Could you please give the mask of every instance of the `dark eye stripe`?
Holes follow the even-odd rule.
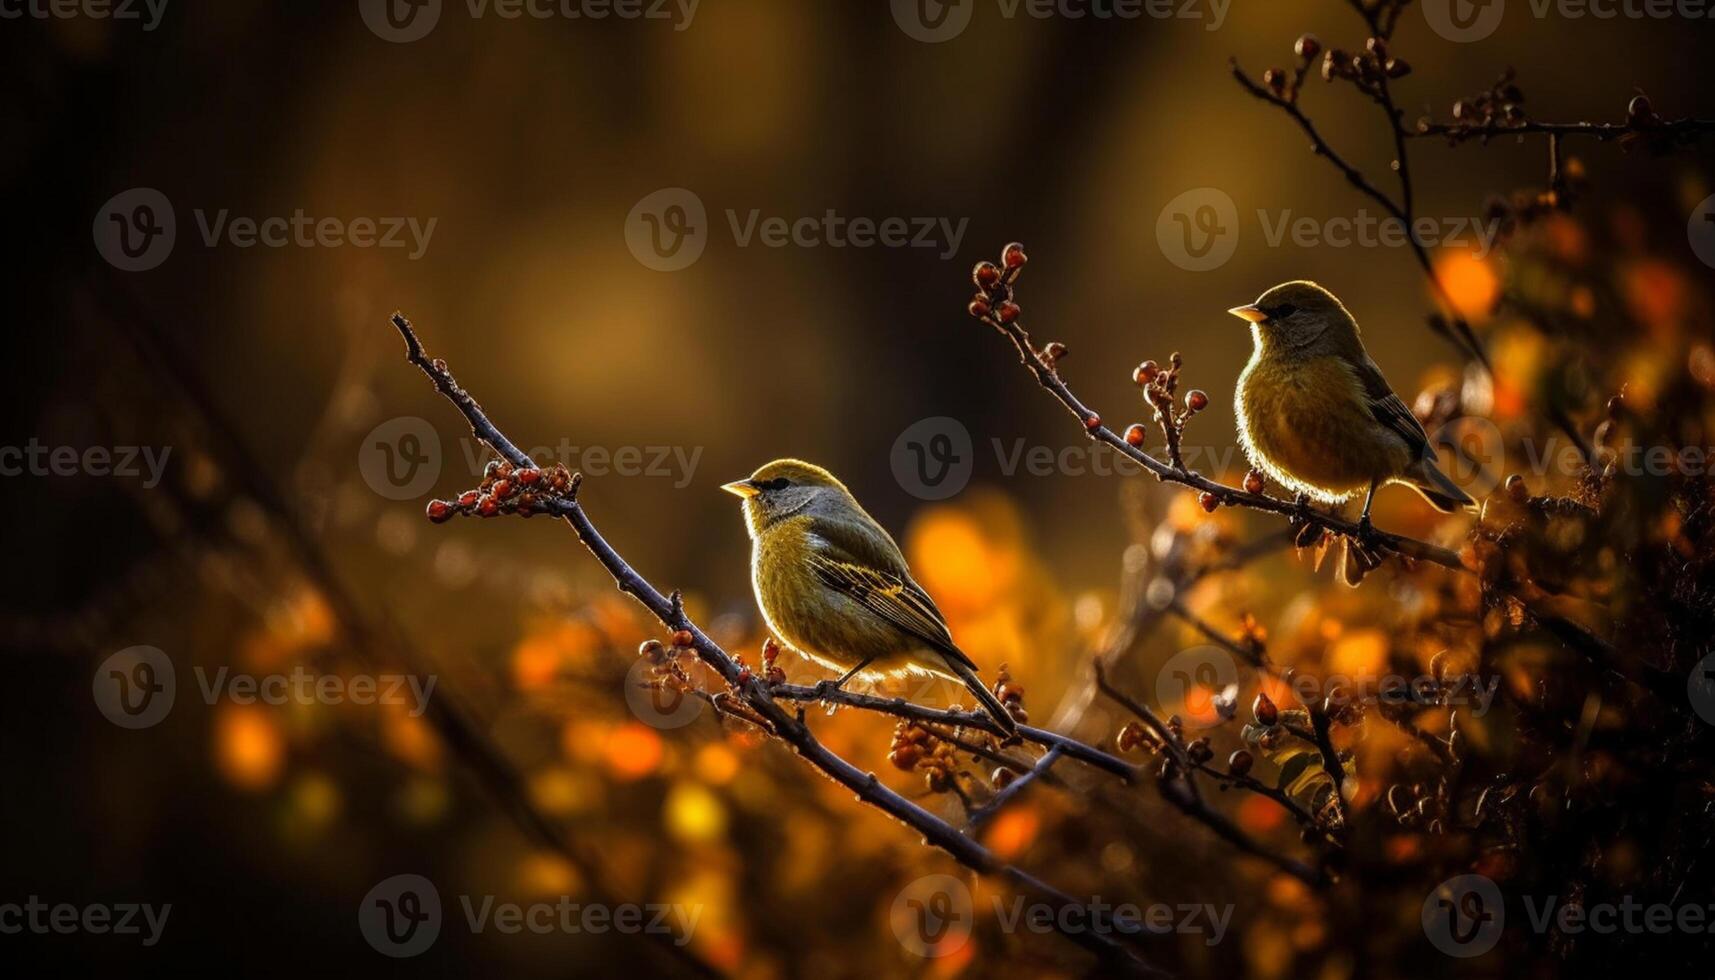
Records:
[[[1291,304],[1282,304],[1270,310],[1265,311],[1271,319],[1277,319],[1289,317],[1294,313],[1297,312],[1297,308]]]
[[[759,486],[764,490],[769,491],[773,491],[783,489],[791,484],[787,478],[782,477],[762,482]]]

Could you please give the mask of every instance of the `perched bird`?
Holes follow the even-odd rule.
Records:
[[[1476,503],[1437,467],[1438,456],[1420,423],[1395,393],[1363,346],[1356,321],[1332,293],[1310,281],[1292,281],[1273,287],[1254,302],[1228,311],[1251,324],[1255,349],[1237,384],[1235,404],[1240,442],[1251,461],[1277,483],[1301,495],[1325,503],[1339,503],[1365,492],[1360,528],[1369,531],[1371,505],[1378,486],[1399,482],[1418,490],[1436,509],[1449,513]],[[1375,560],[1349,543],[1341,577],[1354,586]]]
[[[835,688],[861,672],[889,675],[912,673],[936,675],[963,683],[1009,735],[1017,728],[1012,716],[978,676],[976,664],[954,644],[945,619],[925,591],[915,582],[895,541],[857,502],[842,483],[823,468],[799,460],[783,459],[765,464],[747,479],[722,486],[743,499],[742,508],[753,544],[751,569],[755,596],[770,629],[783,643],[823,666],[843,672]]]

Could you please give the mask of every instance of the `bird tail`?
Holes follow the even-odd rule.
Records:
[[[1404,480],[1421,494],[1430,504],[1443,513],[1452,513],[1463,508],[1476,508],[1476,501],[1450,479],[1430,459],[1421,459],[1404,473]]]
[[[948,665],[976,697],[987,713],[991,715],[1007,736],[1015,735],[1018,725],[1010,713],[995,695],[986,686],[973,667],[960,659],[952,656],[944,656]]]

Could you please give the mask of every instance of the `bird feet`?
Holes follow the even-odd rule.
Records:
[[[1357,538],[1360,544],[1369,549],[1375,549],[1380,543],[1380,536],[1373,526],[1370,516],[1366,513],[1362,515],[1357,523]]]

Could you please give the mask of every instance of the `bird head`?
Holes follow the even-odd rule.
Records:
[[[1300,280],[1283,283],[1266,291],[1254,303],[1229,310],[1231,314],[1249,322],[1259,348],[1277,344],[1289,348],[1304,348],[1313,345],[1326,336],[1329,341],[1340,341],[1356,337],[1358,328],[1352,316],[1333,294],[1314,282]]]
[[[796,459],[780,459],[768,463],[758,469],[747,479],[726,484],[721,488],[742,498],[744,515],[753,537],[783,518],[801,513],[825,516],[843,514],[857,506],[846,487],[828,471],[816,465]]]

